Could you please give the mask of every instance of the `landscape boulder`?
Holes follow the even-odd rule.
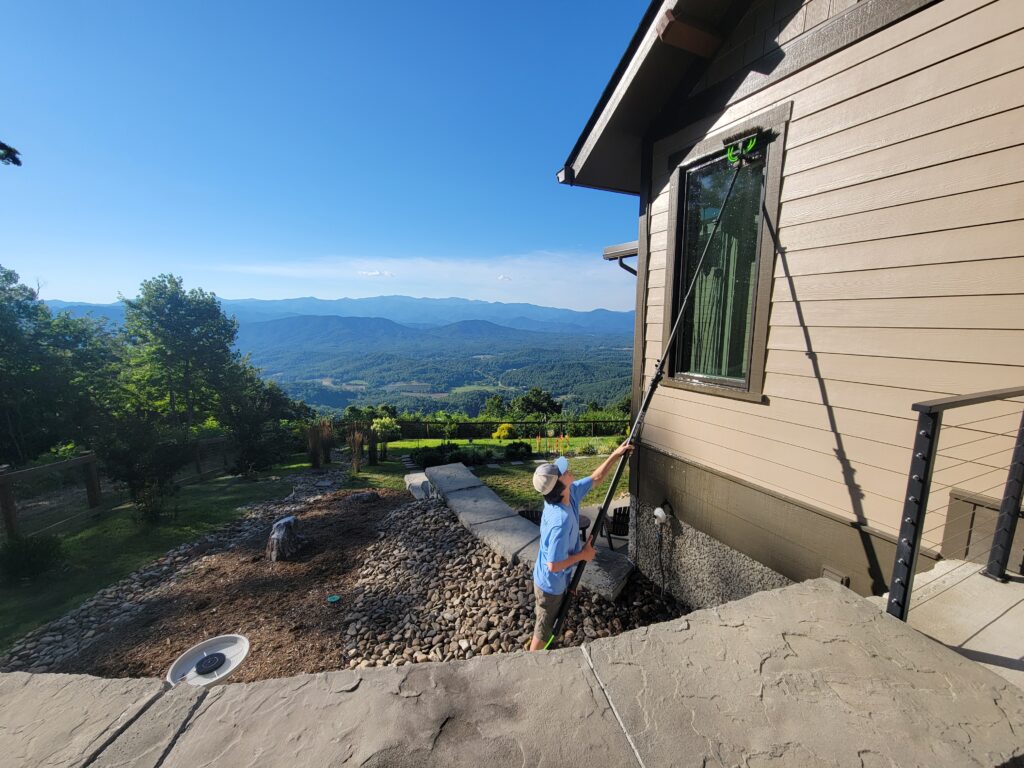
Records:
[[[272,526],[266,549],[266,557],[273,562],[280,560],[289,560],[298,552],[301,543],[297,531],[297,519],[293,514],[275,521]]]

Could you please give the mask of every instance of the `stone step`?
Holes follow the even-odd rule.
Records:
[[[429,497],[430,493],[430,483],[425,473],[421,472],[417,472],[404,475],[404,480],[406,488],[416,499],[421,500]]]

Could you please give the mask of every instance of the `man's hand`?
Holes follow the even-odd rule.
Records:
[[[634,446],[628,438],[614,450],[610,456],[612,458],[617,458],[626,453],[632,452],[634,450]]]
[[[588,562],[592,561],[596,555],[596,551],[590,540],[587,540],[582,550],[577,554],[580,560]]]

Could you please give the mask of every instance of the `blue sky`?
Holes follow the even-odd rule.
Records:
[[[105,302],[134,295],[141,280],[166,271],[226,298],[354,297],[390,294],[527,302],[580,309],[632,309],[635,295],[631,276],[599,257],[604,246],[636,238],[636,197],[561,186],[554,180],[647,6],[642,0],[575,3],[544,0],[488,6],[479,3],[255,2],[19,2],[6,3],[0,69],[5,73],[0,138],[22,152],[23,167],[0,166],[0,261],[51,299]]]

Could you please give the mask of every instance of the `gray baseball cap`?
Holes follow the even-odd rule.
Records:
[[[533,484],[535,489],[542,495],[547,495],[554,487],[559,477],[568,470],[568,460],[563,456],[557,459],[552,463],[546,463],[542,464],[537,467],[533,476]]]

